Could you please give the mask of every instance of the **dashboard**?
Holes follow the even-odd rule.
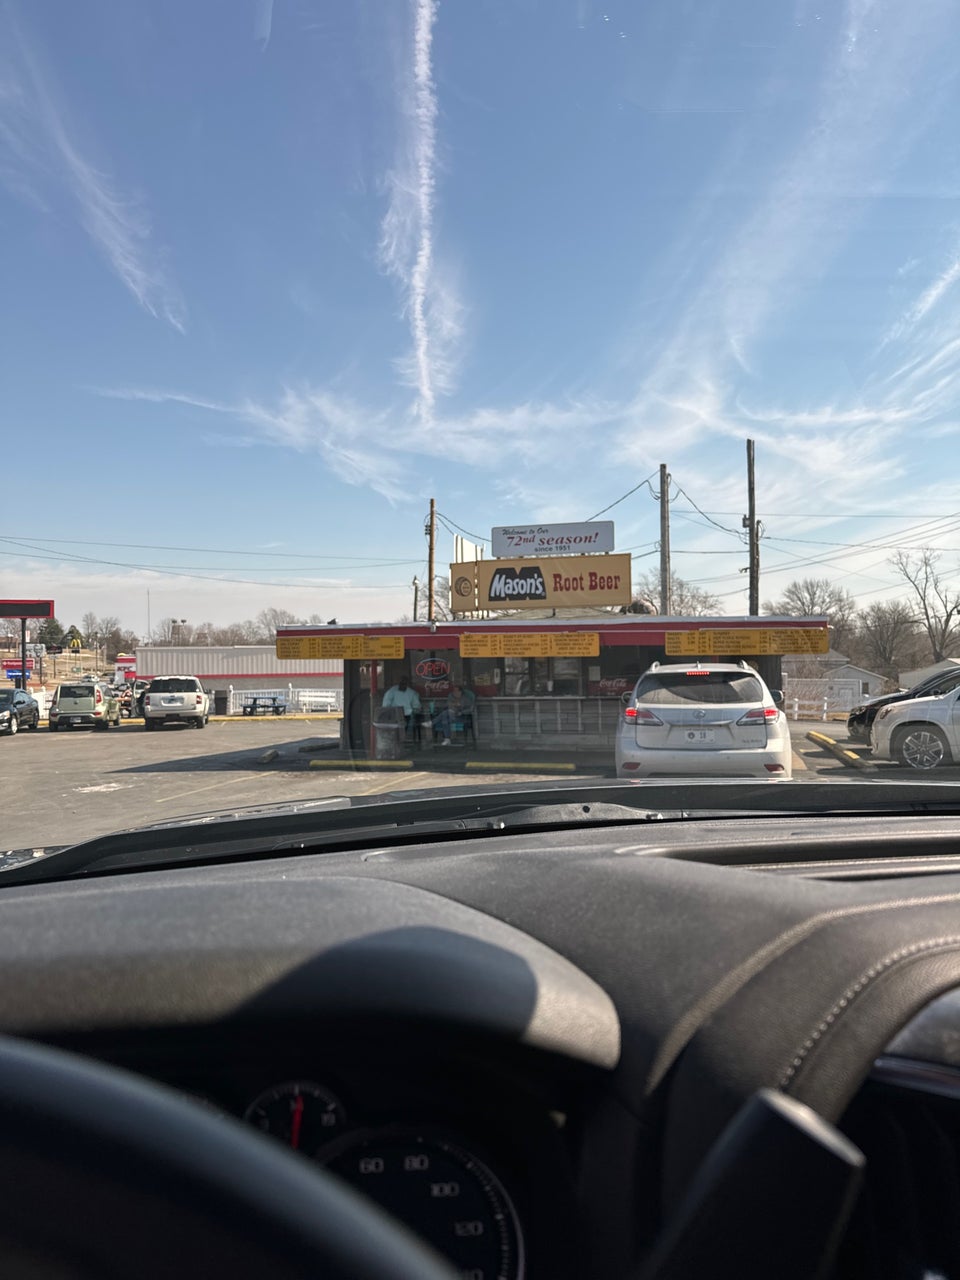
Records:
[[[530,1274],[529,1257],[538,1260],[533,1274],[574,1275],[574,1174],[578,1163],[589,1072],[576,1072],[534,1054],[511,1055],[470,1037],[385,1022],[375,1034],[347,1023],[311,1026],[265,1024],[254,1029],[201,1029],[172,1036],[141,1033],[63,1038],[59,1044],[175,1090],[215,1116],[245,1123],[271,1141],[330,1171],[407,1224],[453,1262],[462,1276],[511,1280]]]
[[[337,1175],[408,1225],[472,1280],[635,1276],[686,1202],[728,1126],[759,1089],[775,1089],[840,1128],[867,1154],[866,1179],[831,1273],[839,1277],[960,1275],[960,880],[956,864],[960,825],[953,820],[795,818],[521,835],[84,877],[56,884],[10,887],[0,895],[0,1032],[67,1051],[161,1085],[226,1126],[238,1124],[267,1148]],[[803,1194],[784,1209],[783,1250],[804,1218]],[[782,1211],[775,1187],[749,1187],[745,1193],[771,1196],[769,1213]],[[707,1274],[729,1274],[715,1251]]]

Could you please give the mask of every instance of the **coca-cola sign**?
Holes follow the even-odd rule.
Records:
[[[588,682],[588,695],[593,696],[618,696],[633,689],[636,682],[635,678],[627,677],[610,677]]]

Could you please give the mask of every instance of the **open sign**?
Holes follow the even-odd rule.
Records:
[[[415,670],[417,676],[428,681],[445,680],[450,674],[450,663],[443,659],[427,659],[418,663]]]

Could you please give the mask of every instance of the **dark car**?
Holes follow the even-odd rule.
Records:
[[[27,692],[17,689],[0,690],[0,734],[15,735],[21,727],[35,730],[39,724],[40,714],[38,702]]]
[[[960,685],[960,668],[938,672],[924,679],[910,689],[882,696],[853,708],[848,716],[847,725],[849,739],[869,743],[871,727],[880,709],[892,703],[918,698],[939,696],[952,691]]]

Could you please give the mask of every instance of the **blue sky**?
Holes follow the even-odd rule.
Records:
[[[133,0],[0,0],[0,313],[8,466],[25,456],[25,483],[8,487],[0,544],[1,595],[53,595],[62,621],[108,612],[142,633],[149,589],[153,613],[226,623],[271,606],[348,620],[389,619],[411,609],[413,575],[425,576],[424,520],[431,495],[443,516],[437,560],[449,561],[453,528],[488,537],[491,525],[590,518],[667,463],[672,476],[674,568],[720,597],[724,612],[745,612],[745,438],[756,439],[763,598],[776,597],[793,577],[828,576],[865,603],[903,593],[889,560],[896,547],[939,546],[946,569],[957,564],[960,492],[955,476],[960,333],[959,9],[952,0],[650,0],[646,4],[563,0],[166,0],[160,5]],[[645,486],[607,512],[639,575],[657,565],[658,505]]]

